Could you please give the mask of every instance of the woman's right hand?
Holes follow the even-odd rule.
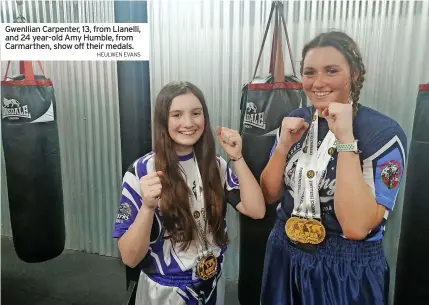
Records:
[[[160,177],[163,173],[160,171],[148,174],[140,179],[140,192],[141,190],[143,204],[150,208],[154,209],[158,207],[158,202],[161,194],[162,188]]]
[[[282,126],[281,131],[279,144],[286,148],[290,148],[293,145],[300,140],[306,130],[308,129],[309,125],[303,118],[295,117],[285,117],[282,122]]]

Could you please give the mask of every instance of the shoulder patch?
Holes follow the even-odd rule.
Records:
[[[122,221],[128,221],[130,218],[132,213],[131,206],[130,204],[126,202],[122,202],[119,207],[117,216],[117,220]]]
[[[378,166],[381,172],[380,176],[383,183],[388,189],[394,189],[399,186],[400,179],[402,175],[402,168],[401,164],[397,161],[393,160],[389,160],[379,165]]]

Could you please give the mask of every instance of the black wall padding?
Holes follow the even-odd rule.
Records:
[[[7,82],[2,82],[1,100],[2,104],[2,140],[5,162],[11,225],[15,250],[19,258],[26,262],[42,262],[54,258],[62,253],[65,243],[65,231],[63,201],[59,140],[57,124],[55,95],[53,86],[3,85]],[[35,80],[48,80],[43,76],[36,76]],[[10,80],[21,80],[25,77],[21,75]]]
[[[408,162],[402,221],[397,263],[395,289],[394,294],[395,298],[394,305],[422,304],[429,304],[429,268],[427,263],[429,258],[429,142],[429,84],[427,85],[421,85],[417,100],[414,121],[413,131]]]
[[[121,143],[122,167],[122,175],[124,175],[128,167],[138,158],[144,155],[152,150],[152,143],[150,85],[149,61],[117,61],[119,100],[120,125]],[[114,1],[115,19],[115,23],[147,23],[147,1],[120,1]],[[140,272],[139,267],[133,268],[125,267],[126,271],[126,287],[128,288],[131,281],[138,282]]]
[[[121,144],[122,166],[122,174],[124,174],[129,166],[139,157],[151,151],[152,147],[151,136],[152,131],[151,126],[150,74],[149,73],[149,61],[117,61],[119,103]],[[147,1],[114,1],[115,23],[147,23]]]

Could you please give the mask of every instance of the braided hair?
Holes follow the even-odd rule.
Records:
[[[302,52],[302,56],[300,72],[303,73],[303,65],[304,59],[309,50],[318,47],[333,47],[343,54],[347,61],[350,67],[351,83],[350,94],[350,98],[353,102],[353,112],[356,116],[358,109],[359,97],[361,89],[362,89],[366,71],[359,48],[355,41],[345,33],[337,31],[332,31],[320,34],[304,46]],[[358,78],[354,81],[353,76],[355,72],[358,72]]]

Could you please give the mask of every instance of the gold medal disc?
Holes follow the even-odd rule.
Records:
[[[285,230],[288,237],[293,241],[301,243],[318,244],[322,242],[325,238],[326,234],[326,230],[321,222],[315,219],[306,219],[293,216],[286,221]]]
[[[199,260],[199,261],[196,268],[196,273],[198,277],[202,280],[207,280],[211,278],[216,275],[217,271],[217,258],[212,254],[208,254],[210,255],[205,256]]]
[[[295,233],[294,229],[294,225],[300,218],[292,216],[287,221],[285,225],[285,230],[287,235],[291,240],[296,241]]]
[[[310,219],[306,221],[306,222],[303,229],[306,236],[306,239],[308,243],[313,244],[319,244],[324,240],[326,235],[326,231],[322,223],[319,221],[315,219]]]
[[[308,243],[304,229],[307,219],[302,218],[294,224],[294,228],[293,228],[295,236],[297,242],[302,243]]]
[[[306,220],[306,219],[293,216],[289,218],[286,224],[286,233],[289,238],[293,241],[302,243],[305,242],[302,237],[302,233],[303,231],[302,229]]]

